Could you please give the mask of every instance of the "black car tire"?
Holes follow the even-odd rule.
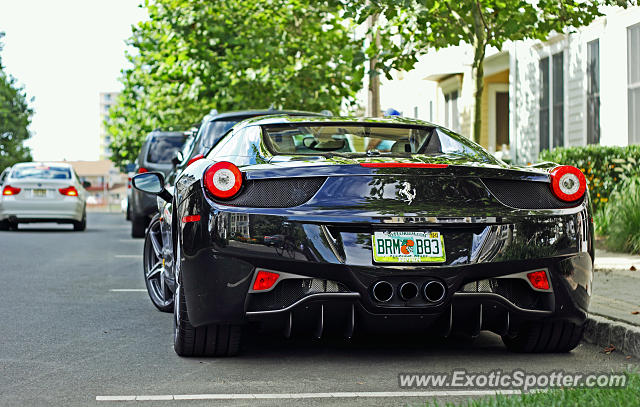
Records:
[[[173,295],[169,288],[165,278],[165,272],[163,259],[162,238],[160,228],[160,215],[156,214],[149,224],[145,237],[143,252],[143,270],[145,283],[148,294],[154,306],[159,310],[163,312],[172,312],[174,307],[173,302]]]
[[[147,217],[132,217],[131,224],[131,236],[134,238],[145,238],[145,232],[147,224]]]
[[[502,339],[505,345],[510,351],[522,353],[564,353],[573,350],[579,343],[582,338],[584,329],[584,324],[579,325],[566,321],[546,321],[544,322],[532,322],[522,325],[515,334],[503,336]]]
[[[9,230],[10,225],[9,224],[8,220],[4,220],[0,221],[0,230],[3,231]]]
[[[130,221],[131,219],[131,213],[130,206],[131,205],[127,204],[126,213],[125,217],[127,221]]]
[[[73,224],[74,231],[82,231],[86,230],[86,209],[85,211],[84,209],[83,214],[81,221],[74,221]]]
[[[179,285],[179,293],[174,301],[174,350],[180,356],[216,356],[220,357],[233,356],[237,354],[239,350],[242,333],[242,328],[238,325],[233,325],[215,324],[199,327],[193,327],[190,322],[188,315],[182,287]]]

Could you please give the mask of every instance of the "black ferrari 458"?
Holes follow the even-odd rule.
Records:
[[[287,336],[304,331],[320,337],[331,332],[350,337],[358,332],[418,332],[446,336],[458,331],[475,337],[482,329],[498,333],[509,350],[525,352],[567,352],[580,342],[590,297],[593,266],[593,227],[585,177],[574,167],[550,164],[527,167],[508,166],[476,144],[442,127],[416,120],[297,117],[282,115],[248,119],[234,126],[206,156],[188,166],[168,190],[160,173],[138,174],[132,182],[136,188],[157,195],[167,202],[161,213],[165,248],[162,263],[171,270],[165,284],[174,294],[174,348],[179,355],[232,355],[238,352],[243,325],[254,322],[281,329]]]

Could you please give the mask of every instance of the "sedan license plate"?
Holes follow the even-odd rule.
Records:
[[[438,232],[417,232],[411,231],[407,232],[391,231],[377,231],[372,235],[373,253],[374,262],[389,263],[403,263],[446,262],[446,257],[443,236]]]
[[[47,193],[47,190],[45,189],[33,189],[33,196],[36,197],[46,197]]]

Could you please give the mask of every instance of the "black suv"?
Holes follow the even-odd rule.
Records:
[[[157,171],[161,172],[166,176],[173,169],[172,160],[185,142],[187,133],[183,132],[165,131],[155,130],[148,134],[142,146],[136,162],[135,173],[142,173],[152,171]],[[134,189],[131,192],[129,206],[131,221],[131,235],[135,238],[140,238],[144,237],[146,228],[151,218],[157,211],[157,206],[156,197],[152,195],[143,193]]]

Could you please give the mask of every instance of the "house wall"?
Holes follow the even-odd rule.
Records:
[[[482,97],[482,120],[481,131],[480,144],[486,148],[489,144],[489,100],[490,84],[509,84],[509,70],[507,70],[491,75],[484,77],[484,89]]]

